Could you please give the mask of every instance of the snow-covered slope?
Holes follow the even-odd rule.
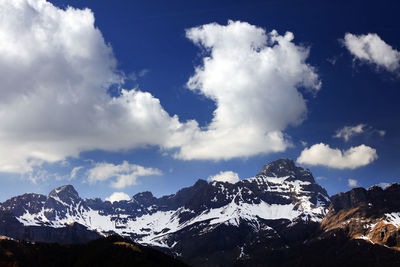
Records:
[[[181,253],[178,244],[186,238],[185,233],[190,233],[190,237],[209,235],[219,230],[221,226],[228,227],[233,231],[242,227],[248,227],[256,234],[267,233],[270,237],[279,238],[282,234],[282,227],[294,227],[299,224],[320,222],[328,210],[330,200],[325,190],[316,183],[310,171],[296,166],[293,161],[286,159],[281,159],[265,165],[259,174],[252,178],[242,180],[234,184],[222,182],[208,182],[201,180],[191,187],[182,189],[175,194],[159,198],[155,198],[150,192],[144,192],[133,196],[131,200],[112,203],[98,199],[82,199],[71,185],[63,186],[54,190],[47,196],[32,194],[27,194],[10,199],[0,205],[1,210],[11,212],[17,220],[27,226],[47,226],[55,228],[60,228],[73,223],[78,223],[105,235],[114,233],[131,238],[140,243],[169,248],[177,253]],[[240,240],[241,250],[247,241]]]

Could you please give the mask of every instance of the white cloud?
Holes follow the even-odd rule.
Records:
[[[110,163],[98,163],[92,168],[88,170],[88,180],[91,184],[104,181],[111,179],[113,180],[110,185],[115,188],[124,188],[124,187],[136,184],[137,178],[143,176],[158,175],[162,174],[160,170],[153,168],[146,168],[142,166],[128,163],[127,161],[122,161],[124,163],[117,165]]]
[[[381,137],[385,136],[386,132],[387,131],[382,130],[378,130],[378,133]]]
[[[346,126],[341,129],[337,130],[335,135],[332,137],[339,138],[343,138],[346,142],[350,140],[353,137],[357,135],[364,134],[371,136],[372,135],[377,134],[382,137],[387,133],[385,132],[387,131],[374,129],[374,128],[365,124],[358,124],[360,125],[350,126]]]
[[[114,192],[114,193],[110,195],[110,196],[106,198],[106,201],[110,201],[111,203],[120,201],[125,200],[130,200],[130,196],[127,194],[123,192]]]
[[[310,51],[306,48],[292,43],[294,37],[292,33],[288,32],[283,36],[279,35],[275,30],[268,33],[263,29],[240,21],[229,21],[227,26],[213,23],[186,30],[186,36],[197,45],[205,50],[207,55],[203,58],[203,65],[195,67],[195,73],[189,80],[187,84],[188,88],[205,96],[215,101],[217,107],[211,122],[204,130],[195,132],[188,142],[182,144],[181,149],[176,156],[183,159],[229,159],[235,157],[245,157],[263,153],[283,151],[289,144],[282,131],[289,125],[296,125],[302,122],[306,115],[306,103],[298,88],[304,86],[314,93],[319,90],[321,84],[313,67],[305,63]]]
[[[356,135],[360,134],[364,132],[365,124],[358,124],[360,125],[352,126],[346,126],[341,129],[338,130],[334,136],[336,138],[343,138],[346,142],[352,137]]]
[[[60,9],[43,0],[0,1],[0,94],[0,172],[28,173],[45,162],[52,163],[79,156],[82,151],[98,150],[117,151],[152,145],[178,151],[176,157],[183,159],[228,159],[284,150],[289,144],[283,132],[286,126],[300,124],[306,115],[306,103],[297,87],[306,87],[315,93],[320,87],[320,82],[313,68],[305,62],[309,52],[307,48],[293,44],[293,33],[286,33],[283,37],[275,31],[267,33],[262,29],[243,22],[230,22],[225,26],[210,24],[187,30],[187,37],[195,43],[208,49],[211,56],[204,58],[204,66],[197,67],[194,75],[188,82],[188,87],[214,100],[217,106],[211,123],[202,130],[195,121],[180,122],[178,116],[170,116],[162,107],[159,100],[149,93],[138,90],[121,90],[120,97],[111,97],[107,92],[111,85],[121,86],[125,76],[116,69],[117,63],[111,47],[106,44],[100,31],[94,25],[94,14],[88,9]]]
[[[222,171],[217,174],[213,176],[208,177],[208,181],[218,181],[222,182],[235,183],[239,181],[239,177],[238,174],[232,171]]]
[[[302,146],[306,147],[307,146],[307,142],[302,140],[300,142]]]
[[[348,186],[350,187],[354,187],[358,186],[358,181],[354,179],[348,179]]]
[[[394,72],[398,71],[400,64],[400,52],[393,48],[382,40],[377,34],[370,33],[366,35],[355,35],[350,33],[346,33],[343,42],[344,45],[356,59],[372,64],[374,64],[378,67],[386,69],[387,71]]]
[[[146,74],[150,72],[150,70],[148,69],[143,69],[137,73],[135,72],[131,72],[128,76],[127,78],[132,81],[136,81],[140,78],[144,77]]]
[[[75,167],[71,170],[70,177],[72,179],[76,178],[78,172],[82,169],[83,169],[83,166],[79,166]]]
[[[45,162],[56,162],[71,157],[78,157],[80,152],[96,149],[114,151],[133,148],[145,145],[164,145],[172,134],[185,132],[186,126],[180,123],[177,117],[170,117],[161,106],[159,101],[149,93],[138,90],[121,90],[121,97],[111,98],[106,92],[111,84],[119,85],[125,76],[116,70],[116,62],[111,47],[106,44],[101,33],[94,25],[94,15],[89,9],[80,10],[69,7],[64,11],[45,1],[34,0],[0,1],[0,82],[0,122],[0,171],[22,173],[31,172],[35,167]],[[189,128],[197,123],[188,122]]]
[[[364,166],[369,164],[378,158],[378,156],[375,149],[365,145],[361,145],[356,147],[352,147],[349,149],[344,151],[337,149],[330,148],[330,146],[322,143],[313,145],[309,148],[305,148],[297,159],[297,162],[301,164],[315,165],[319,165],[326,166],[331,168],[344,169],[353,169]]]

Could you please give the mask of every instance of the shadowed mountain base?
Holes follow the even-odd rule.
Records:
[[[19,241],[5,240],[0,240],[0,266],[91,266],[179,266],[186,266],[185,264],[177,260],[154,249],[136,244],[126,239],[112,235],[111,237],[103,238],[85,244],[65,245],[61,245],[53,243],[31,243]]]

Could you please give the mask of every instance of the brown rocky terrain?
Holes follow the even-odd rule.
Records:
[[[372,243],[377,244],[399,250],[400,246],[400,189],[400,184],[393,184],[384,189],[374,186],[368,189],[360,188],[356,188],[347,192],[338,194],[331,197],[331,205],[328,213],[325,218],[321,221],[322,236],[330,235],[338,230],[344,231],[350,239],[363,239]]]

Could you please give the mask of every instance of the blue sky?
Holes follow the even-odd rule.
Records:
[[[129,195],[150,190],[157,196],[174,193],[179,189],[222,172],[230,171],[238,174],[241,179],[253,176],[268,162],[282,157],[297,160],[299,165],[309,168],[331,195],[355,185],[367,187],[380,182],[398,182],[400,170],[400,129],[399,125],[400,107],[397,103],[400,93],[400,26],[397,17],[400,4],[395,1],[170,1],[54,1],[20,0],[2,4],[0,51],[1,86],[0,117],[0,155],[1,200],[26,192],[47,193],[52,189],[63,184],[73,184],[81,196],[106,198],[114,192],[124,192]]]

